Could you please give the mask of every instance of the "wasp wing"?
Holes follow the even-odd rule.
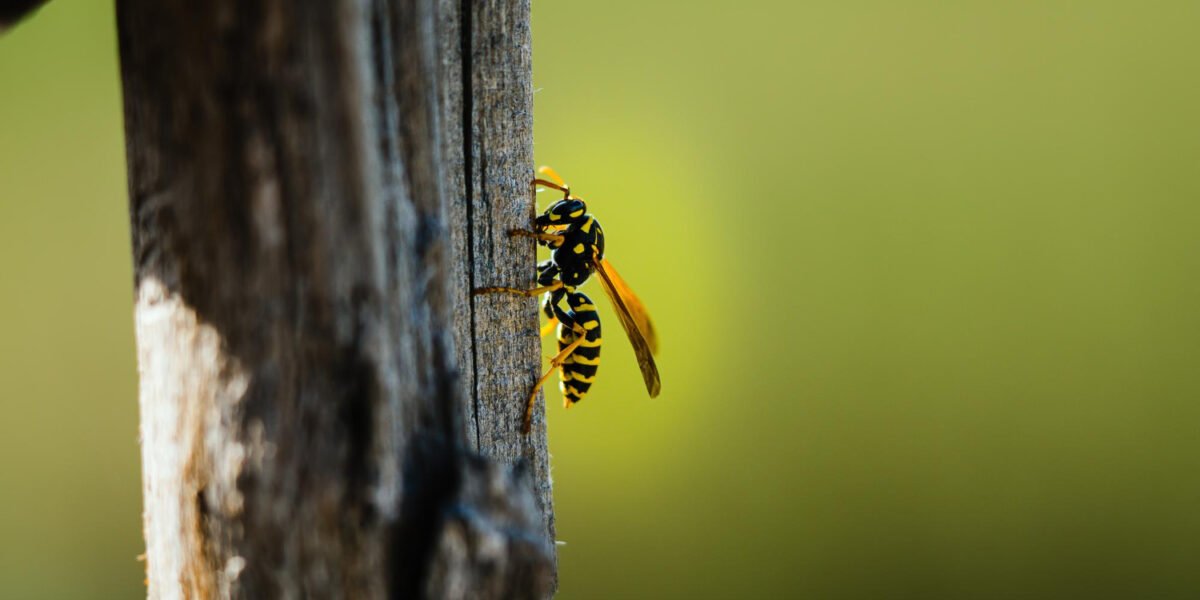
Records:
[[[615,292],[624,303],[630,315],[643,335],[652,354],[656,356],[659,350],[658,337],[647,310],[644,305],[607,259],[600,259],[603,270],[608,276]],[[610,295],[614,292],[610,291]]]
[[[638,324],[638,318],[631,313],[629,301],[636,305],[644,322],[650,324],[644,307],[607,261],[593,257],[593,264],[608,295],[632,345],[650,397],[656,397],[659,393],[661,385],[658,370],[653,358],[653,350]],[[654,335],[652,326],[650,326],[651,335]],[[658,343],[655,337],[655,348]]]

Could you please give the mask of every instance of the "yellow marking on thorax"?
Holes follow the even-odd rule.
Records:
[[[573,252],[577,254],[581,254],[585,251],[585,247],[583,243],[579,243],[573,248]]]
[[[589,217],[581,227],[581,230],[586,233],[590,233],[591,227],[594,221],[594,217]]]

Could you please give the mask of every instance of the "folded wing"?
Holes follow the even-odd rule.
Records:
[[[643,304],[619,276],[606,259],[597,259],[593,256],[593,264],[621,322],[632,345],[650,397],[655,397],[659,394],[661,385],[660,378],[653,356],[657,351],[658,343],[656,333]]]

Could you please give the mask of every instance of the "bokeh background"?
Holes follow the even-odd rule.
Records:
[[[651,309],[662,336],[663,394],[649,401],[610,311],[601,376],[585,402],[565,413],[555,392],[548,398],[560,548],[561,598],[1194,598],[1200,596],[1200,242],[1200,42],[1198,2],[908,1],[576,2],[533,0],[537,159],[559,169],[605,225],[610,258]],[[140,500],[131,281],[119,88],[112,7],[106,1],[56,0],[0,40],[0,598],[134,598],[142,595]]]

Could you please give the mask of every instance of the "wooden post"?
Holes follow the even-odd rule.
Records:
[[[532,285],[534,249],[503,234],[533,217],[527,182],[532,173],[529,2],[402,0],[214,0],[117,0],[124,93],[135,275],[148,584],[150,598],[546,598],[554,591],[553,522],[542,411],[531,436],[518,434],[523,397],[538,376],[537,316],[532,299],[471,299],[470,287],[497,282]]]
[[[533,160],[530,1],[470,2],[440,0],[442,80],[454,83],[442,87],[443,122],[447,124],[443,154],[452,174],[451,212],[464,217],[451,223],[457,287],[468,288],[496,285],[535,288],[536,245],[531,240],[507,236],[510,229],[529,226],[535,216],[529,183]],[[523,461],[532,469],[546,528],[553,538],[554,528],[543,403],[538,401],[533,418],[533,434],[518,436],[523,413],[513,410],[514,404],[522,404],[543,366],[538,338],[537,300],[507,294],[476,297],[456,294],[457,339],[467,341],[459,346],[458,360],[473,377],[464,380],[464,396],[475,401],[467,410],[467,430],[473,447],[482,454],[506,462]]]

